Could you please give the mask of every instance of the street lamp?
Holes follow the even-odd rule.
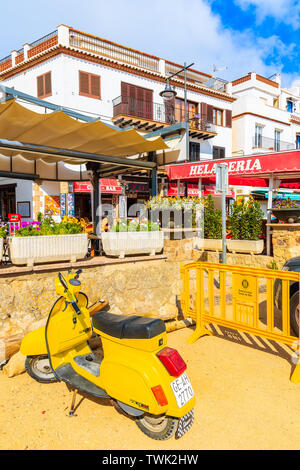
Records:
[[[185,62],[184,67],[177,72],[173,74],[166,78],[166,86],[164,90],[159,94],[167,101],[175,97],[177,94],[174,88],[172,88],[169,82],[171,78],[179,74],[184,70],[184,118],[186,130],[186,162],[189,158],[189,125],[188,121],[187,98],[187,69],[193,66],[195,64],[193,63],[187,66]]]
[[[164,90],[160,92],[160,96],[166,101],[168,101],[175,97],[177,94],[175,90],[175,87],[172,88],[169,82],[169,79],[167,79],[166,82],[166,86]]]

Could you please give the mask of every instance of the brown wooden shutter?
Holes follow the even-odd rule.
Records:
[[[139,117],[145,118],[147,117],[146,112],[145,100],[144,93],[144,89],[139,87],[135,87],[135,115]]]
[[[37,96],[39,97],[43,97],[45,93],[44,92],[44,80],[43,76],[39,76],[38,78],[37,76]]]
[[[213,106],[209,105],[207,105],[207,122],[209,123],[213,123]]]
[[[129,84],[122,82],[121,83],[121,92],[122,98],[127,99],[127,98],[129,95]]]
[[[89,95],[90,92],[89,87],[89,74],[80,71],[79,74],[79,89],[80,93]]]
[[[126,114],[126,115],[129,114],[129,86],[127,83],[121,82],[121,104],[122,102],[121,109],[121,113]]]
[[[146,111],[145,117],[148,119],[153,120],[153,92],[152,90],[144,89],[144,99],[145,113]]]
[[[90,78],[90,82],[91,94],[92,96],[100,99],[100,76],[95,75],[91,75]]]
[[[44,74],[44,95],[51,95],[52,93],[51,73],[51,72]]]
[[[230,110],[226,110],[226,127],[231,128],[232,126],[232,111]]]

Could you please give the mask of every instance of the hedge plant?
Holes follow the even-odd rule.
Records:
[[[204,202],[204,238],[211,239],[222,239],[222,214],[221,210],[215,208],[213,199],[210,194]]]
[[[255,201],[253,198],[249,198],[246,202],[245,200],[239,201],[233,201],[230,211],[228,219],[230,232],[232,239],[241,240],[258,240],[261,233],[262,225],[262,221],[264,214],[261,209],[259,201]]]

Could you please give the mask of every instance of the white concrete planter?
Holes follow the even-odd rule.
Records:
[[[243,253],[258,254],[262,253],[262,252],[264,248],[264,241],[263,239],[255,240],[241,240],[227,239],[227,248],[230,252],[235,253]]]
[[[80,233],[82,234],[59,235],[39,236],[17,237],[8,237],[8,252],[12,263],[16,265],[24,265],[31,266],[35,263],[51,262],[56,261],[67,261],[74,262],[85,257],[88,251],[88,233]]]
[[[218,251],[216,252],[222,251],[222,239],[207,239],[195,238],[194,245],[194,249],[196,249],[202,251]]]
[[[162,251],[164,242],[164,233],[161,231],[144,231],[140,232],[104,232],[101,234],[103,250],[107,256],[118,256],[123,259],[125,255],[142,254],[148,254],[153,255]]]

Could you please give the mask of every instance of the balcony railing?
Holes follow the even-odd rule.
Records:
[[[226,92],[226,86],[228,82],[228,81],[218,78],[210,78],[205,84],[205,86],[218,91],[225,92]]]
[[[274,151],[282,151],[291,150],[295,148],[295,144],[293,143],[285,142],[280,140],[276,140],[271,138],[259,136],[255,136],[252,138],[252,142],[253,140],[252,146],[254,149],[258,149]]]
[[[88,51],[116,60],[153,71],[158,72],[159,70],[159,59],[149,55],[114,43],[106,40],[82,33],[76,30],[70,29],[70,46],[76,47]]]
[[[113,100],[113,117],[122,116],[126,116],[143,119],[142,120],[154,121],[166,124],[174,124],[180,122],[184,122],[184,111],[182,107],[176,107],[172,102],[166,103],[168,104],[155,103],[151,101],[140,100],[126,96],[120,96]],[[189,113],[189,130],[196,130],[210,132],[216,132],[214,124],[208,122],[206,116],[201,116],[197,114],[193,114]]]

